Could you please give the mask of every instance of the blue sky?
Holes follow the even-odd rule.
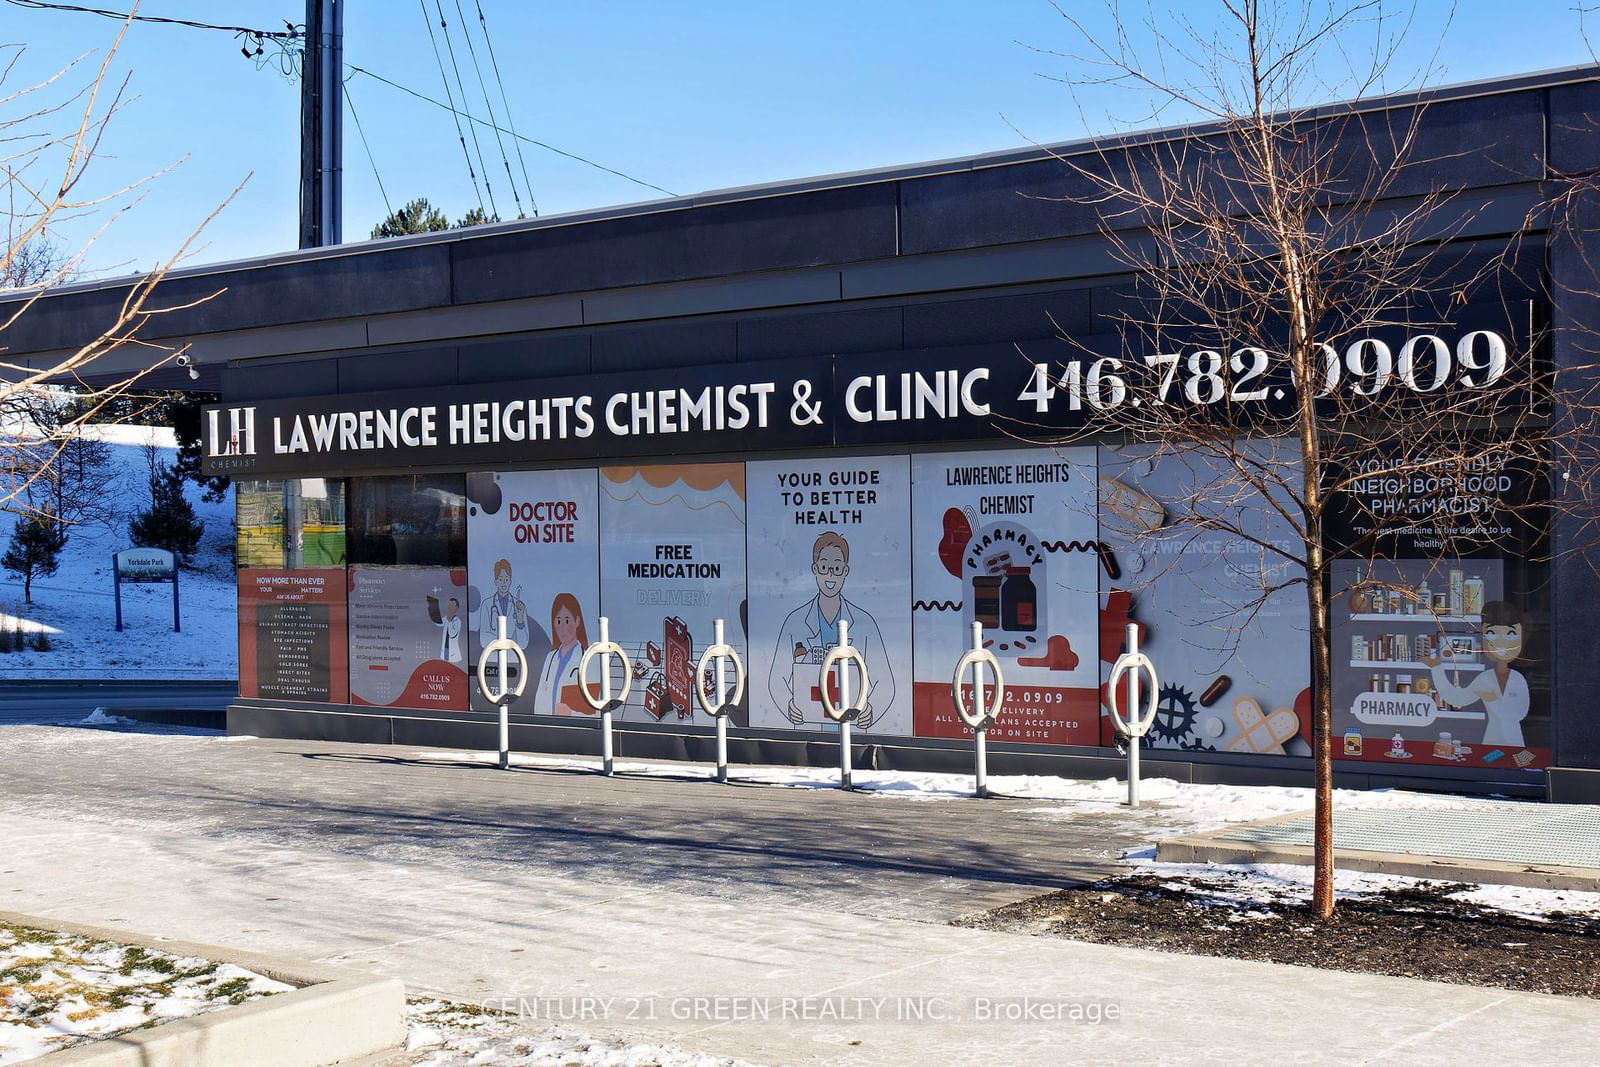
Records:
[[[482,0],[519,131],[680,193],[1001,149],[1116,129],[1112,117],[1135,114],[1128,96],[1108,87],[1072,94],[1056,80],[1069,63],[1035,49],[1073,49],[1071,30],[1046,0],[808,0],[804,3],[703,0],[674,5],[617,0],[559,4],[541,0]],[[193,262],[229,259],[292,248],[296,242],[298,88],[272,69],[256,70],[226,34],[137,24],[116,59],[137,97],[112,128],[92,177],[103,190],[180,160],[99,240],[87,263],[94,272],[117,273],[152,266],[247,174],[248,186],[208,229]],[[1591,61],[1571,2],[1461,3],[1447,26],[1447,6],[1424,1],[1398,68],[1408,74],[1436,57],[1436,82],[1462,81]],[[478,203],[449,114],[357,74],[347,84],[391,204],[424,194],[454,218]],[[347,0],[346,59],[432,96],[444,93],[416,0]],[[25,42],[28,52],[9,85],[46,74],[81,53],[109,46],[118,24],[92,15],[26,10],[0,2],[0,42]],[[542,214],[653,198],[649,190],[529,145],[522,146],[533,193]],[[272,28],[304,16],[299,0],[146,0],[140,12]],[[359,240],[387,212],[364,149],[346,113],[345,234]],[[503,217],[515,215],[492,133],[479,131]],[[483,115],[482,99],[459,36],[455,42],[473,111]],[[1074,3],[1096,29],[1107,24],[1098,4]],[[81,241],[90,219],[68,224],[61,238]],[[1153,8],[1156,20],[1170,19],[1178,4]],[[454,28],[456,0],[443,0]],[[520,187],[521,165],[506,144]]]

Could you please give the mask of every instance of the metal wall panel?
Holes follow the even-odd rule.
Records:
[[[777,359],[822,354],[842,354],[896,350],[903,347],[902,309],[898,307],[876,307],[745,318],[738,321],[738,353],[741,360]]]
[[[1561,514],[1558,494],[1553,533],[1551,648],[1554,696],[1555,761],[1558,766],[1600,768],[1600,716],[1594,713],[1595,697],[1600,691],[1600,657],[1595,656],[1595,634],[1600,631],[1600,575],[1596,575],[1594,532],[1599,515]],[[1592,259],[1568,241],[1552,238],[1549,256],[1551,283],[1555,293],[1552,359],[1556,367],[1581,368],[1566,385],[1586,380],[1591,390],[1600,388],[1600,373],[1593,370],[1595,348],[1600,339],[1600,303]],[[1575,222],[1587,233],[1600,229],[1600,196],[1590,195],[1577,200]]]
[[[457,350],[454,344],[424,348],[345,356],[338,358],[338,392],[353,393],[399,388],[414,388],[457,384]]]
[[[461,344],[458,349],[458,378],[461,384],[516,380],[537,377],[555,377],[589,373],[591,369],[591,334],[585,330]]]
[[[890,182],[799,195],[667,211],[577,225],[537,229],[453,245],[454,301],[463,303],[837,263],[895,254],[895,186]]]
[[[1052,337],[1063,331],[1072,335],[1086,333],[1090,330],[1090,289],[1084,289],[908,305],[904,310],[905,348],[936,347]]]
[[[737,358],[737,324],[729,318],[699,322],[658,324],[624,329],[607,329],[594,333],[592,343],[592,368],[595,373],[730,362]]]

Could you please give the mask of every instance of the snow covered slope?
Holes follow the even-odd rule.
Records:
[[[201,501],[199,487],[188,486],[189,498],[206,529],[192,564],[179,575],[182,633],[172,633],[171,585],[123,585],[124,632],[115,632],[111,556],[128,546],[127,519],[148,504],[146,443],[153,442],[168,463],[176,456],[171,429],[136,426],[91,427],[90,433],[111,445],[116,477],[113,502],[117,520],[108,526],[75,528],[63,552],[57,574],[33,582],[33,605],[24,605],[22,582],[0,571],[0,626],[19,625],[26,632],[45,631],[53,650],[0,653],[0,681],[25,678],[182,679],[232,679],[237,676],[236,599],[232,555],[234,513],[232,496],[220,504]],[[16,517],[0,514],[0,553],[9,540]]]

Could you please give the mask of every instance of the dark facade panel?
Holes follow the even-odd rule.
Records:
[[[1245,194],[1229,175],[1225,150],[1212,155],[1213,140],[1164,142],[1054,160],[995,167],[901,182],[902,250],[908,254],[1088,234],[1107,224],[1122,228],[1138,224],[1138,214],[1125,205],[1097,203],[1104,186],[1089,175],[1125,182],[1132,176],[1138,188],[1152,195],[1166,187],[1166,174],[1194,175],[1198,153],[1205,153],[1208,186],[1201,194],[1220,205]],[[1324,120],[1325,133],[1332,147],[1329,188],[1340,196],[1399,196],[1540,180],[1544,172],[1544,94],[1538,90],[1441,102],[1422,109],[1402,108]],[[1402,149],[1410,163],[1380,186],[1374,176]]]
[[[453,246],[454,302],[465,303],[845,262],[896,254],[895,186],[885,183],[656,213],[466,241]]]
[[[398,388],[412,388],[457,384],[457,348],[453,345],[339,357],[337,361],[340,393],[355,393]]]
[[[1600,516],[1585,513],[1574,501],[1563,507],[1558,493],[1553,518],[1552,605],[1550,658],[1555,694],[1555,762],[1556,766],[1600,768],[1600,715],[1593,714],[1594,694],[1600,691],[1600,657],[1595,656],[1593,635],[1600,624],[1600,578],[1591,564],[1596,550],[1593,533]],[[1568,389],[1600,389],[1600,374],[1593,370],[1596,323],[1600,323],[1600,301],[1592,259],[1567,239],[1552,239],[1550,254],[1551,285],[1555,289],[1552,360],[1556,368],[1566,368],[1572,379],[1564,383]],[[1600,229],[1600,195],[1581,196],[1573,207],[1579,234]],[[1554,414],[1558,422],[1573,416],[1559,409]]]
[[[974,344],[1053,337],[1063,332],[1072,335],[1090,332],[1091,293],[1087,288],[1063,291],[908,305],[905,309],[905,348],[916,348]]]
[[[449,301],[448,252],[444,245],[380,251],[166,279],[156,288],[146,307],[179,307],[183,309],[153,316],[140,331],[141,337],[162,338],[336,319],[359,314],[382,314],[439,306]],[[16,352],[80,346],[111,326],[129,290],[120,286],[90,291],[61,293],[40,301],[7,332],[7,345]]]
[[[1600,80],[1571,85],[1552,87],[1549,91],[1549,165],[1556,176],[1581,174],[1600,169]]]
[[[912,293],[938,293],[1046,283],[1062,284],[1124,270],[1126,265],[1111,241],[1097,235],[926,255],[899,257],[855,264],[840,268],[841,295],[846,299],[899,298]]]
[[[458,349],[458,380],[463,384],[585,374],[591,371],[591,334],[587,331],[537,335],[461,344]]]
[[[268,362],[226,367],[222,377],[222,392],[229,400],[250,401],[338,393],[338,362],[332,359],[319,358],[305,361]]]
[[[737,325],[731,318],[700,322],[659,324],[635,328],[603,330],[594,334],[592,340],[592,369],[597,373],[731,362],[737,358]]]
[[[740,360],[780,359],[805,356],[899,350],[902,346],[903,330],[901,307],[885,307],[771,316],[740,320],[738,324],[738,356]]]
[[[901,249],[910,254],[1096,232],[1098,213],[1082,202],[1094,194],[1093,184],[1056,159],[903,181],[901,185]]]
[[[786,271],[772,271],[664,285],[639,286],[582,294],[583,322],[597,325],[727,313],[745,313],[773,308],[804,306],[838,300],[841,284],[837,270],[812,268]]]
[[[1545,170],[1545,107],[1543,91],[1473,97],[1427,105],[1419,114],[1413,108],[1364,113],[1359,120],[1338,124],[1339,137],[1331,166],[1332,173],[1344,175],[1343,188],[1351,196],[1375,196],[1376,163],[1384,166],[1403,146],[1407,163],[1381,190],[1384,197],[1419,195],[1446,189],[1464,189],[1542,180]]]

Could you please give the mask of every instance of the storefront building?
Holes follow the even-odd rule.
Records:
[[[259,735],[492,748],[495,721],[470,672],[499,627],[528,652],[528,689],[511,707],[515,748],[566,753],[599,751],[594,718],[578,694],[578,663],[603,618],[633,661],[633,690],[617,717],[620,755],[708,759],[712,721],[694,702],[695,664],[719,618],[748,667],[749,687],[733,722],[735,760],[832,763],[837,733],[823,714],[818,669],[843,620],[868,663],[870,690],[855,736],[863,766],[965,769],[971,740],[951,707],[950,676],[976,622],[983,623],[1007,677],[1005,712],[989,736],[995,770],[1106,776],[1120,767],[1101,693],[1127,622],[1140,622],[1163,682],[1146,772],[1203,781],[1309,781],[1309,650],[1305,592],[1291,586],[1251,613],[1228,642],[1209,638],[1219,609],[1259,582],[1248,545],[1226,534],[1162,542],[1163,518],[1207,473],[1107,430],[1054,446],[1049,438],[1085,426],[1089,406],[1040,398],[1036,367],[1066,361],[1069,347],[1113,352],[1132,280],[1058,159],[1022,152],[720,193],[457,233],[319,250],[189,272],[168,282],[174,297],[226,288],[215,300],[152,325],[193,342],[196,362],[225,398],[206,414],[207,469],[237,482],[240,691],[229,729]],[[1336,751],[1341,784],[1435,786],[1573,799],[1600,794],[1600,667],[1588,646],[1600,599],[1585,561],[1550,552],[1569,532],[1558,517],[1541,542],[1441,561],[1397,543],[1384,580],[1412,596],[1349,595],[1332,606]],[[1497,342],[1535,359],[1576,359],[1567,330],[1581,251],[1553,238],[1541,209],[1553,181],[1596,166],[1585,114],[1600,114],[1600,83],[1587,68],[1440,91],[1421,118],[1421,136],[1450,150],[1397,199],[1448,187],[1463,209],[1447,236],[1464,273],[1516,241],[1520,252],[1493,299],[1462,302],[1443,343],[1461,351]],[[18,352],[64,348],[114,286],[52,294],[18,327]],[[1473,695],[1487,627],[1514,616],[1526,643],[1498,702]],[[1485,504],[1531,491],[1510,466],[1478,488]],[[1281,441],[1250,441],[1266,462],[1283,462]],[[1264,507],[1255,536],[1285,536]],[[1405,113],[1412,99],[1363,105]]]

